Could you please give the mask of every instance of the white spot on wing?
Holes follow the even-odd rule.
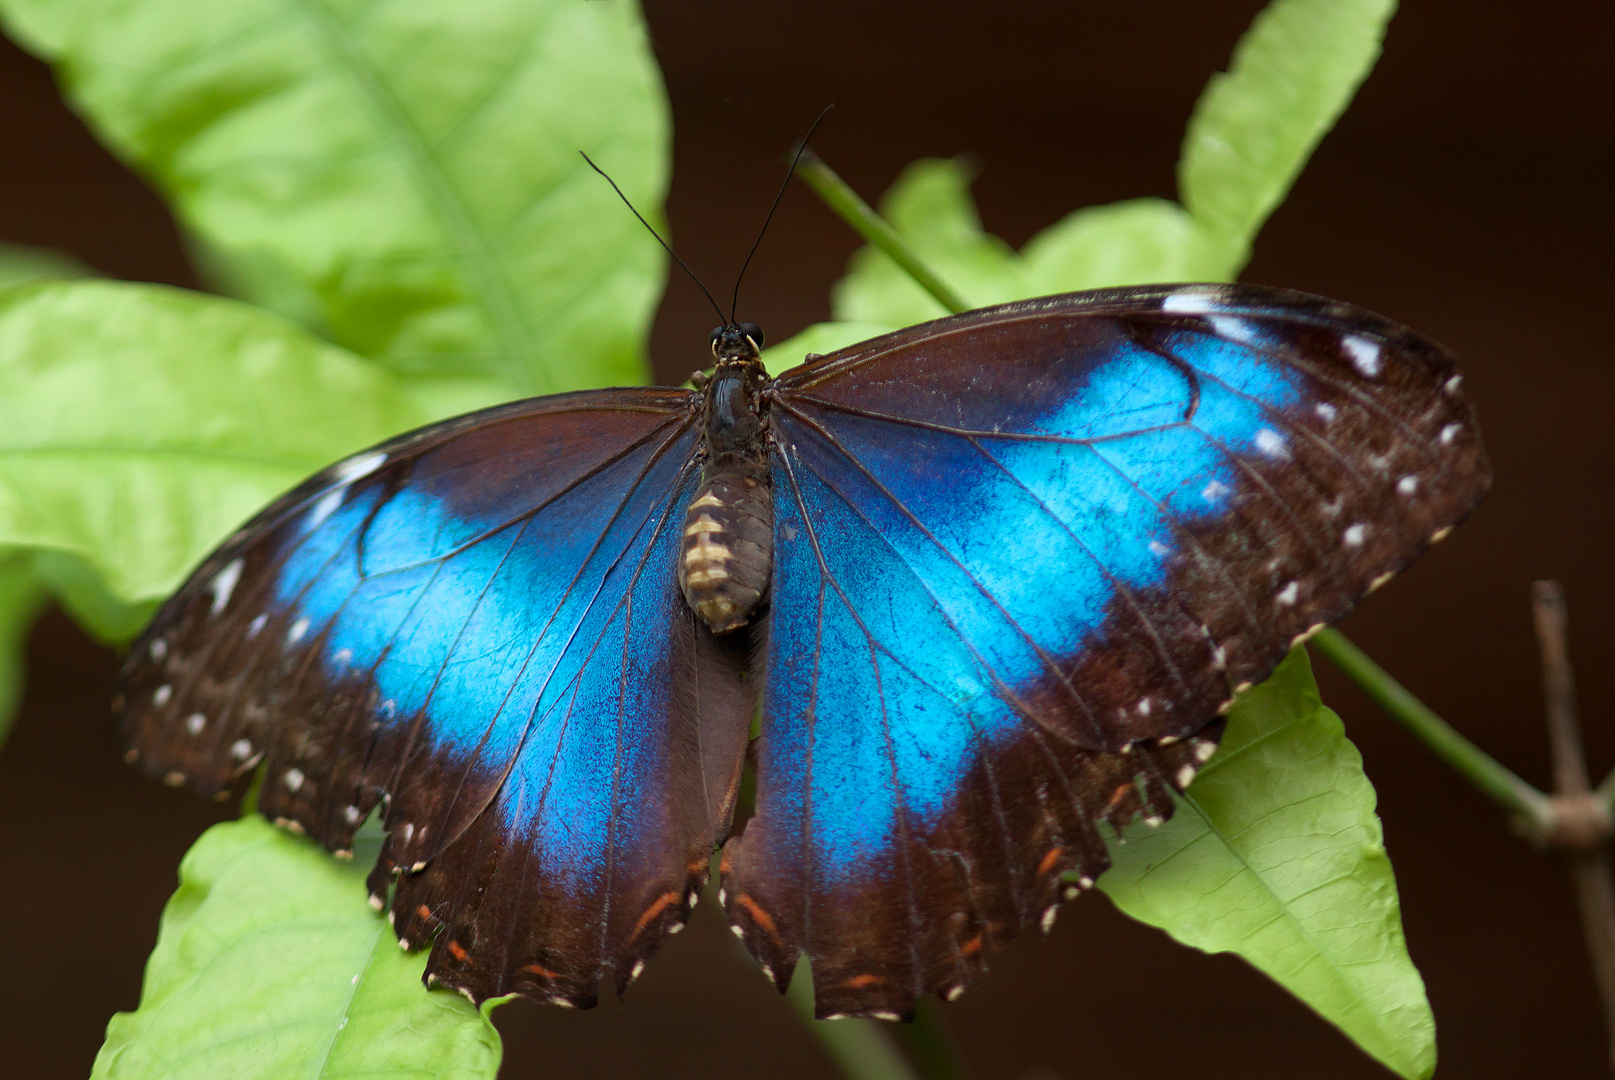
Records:
[[[305,529],[312,530],[317,528],[339,508],[346,494],[346,488],[338,487],[329,491],[318,500],[308,514],[305,520]]]
[[[150,644],[149,649],[151,657],[155,660],[160,661],[166,657],[167,651],[167,644],[162,638],[156,638]]]
[[[305,775],[301,770],[294,767],[286,771],[283,777],[283,781],[288,790],[294,793],[298,792],[305,782]]]
[[[1202,763],[1209,761],[1216,751],[1216,745],[1208,741],[1201,741],[1194,747],[1194,756]]]
[[[238,762],[244,761],[252,755],[252,747],[250,741],[243,738],[236,741],[231,745],[230,752],[231,757]]]
[[[1336,419],[1338,412],[1335,406],[1327,402],[1321,402],[1315,406],[1315,413],[1327,423],[1331,423]]]
[[[1259,336],[1259,330],[1246,320],[1229,316],[1213,316],[1208,319],[1215,333],[1224,338],[1234,341],[1245,343],[1254,342]]]
[[[349,804],[344,811],[344,818],[349,825],[357,825],[361,819],[361,813],[358,806]]]
[[[1186,764],[1180,767],[1177,772],[1175,777],[1177,785],[1180,789],[1186,789],[1192,782],[1197,772],[1194,767]]]
[[[338,484],[348,484],[375,471],[387,460],[387,454],[379,451],[372,451],[358,455],[331,467],[331,474]]]
[[[221,613],[228,604],[234,589],[240,578],[244,562],[238,557],[225,566],[211,581],[209,587],[213,595],[211,614],[215,616]]]
[[[286,639],[288,643],[295,643],[301,640],[306,634],[310,625],[309,620],[306,618],[300,618],[294,622],[288,631]]]
[[[1159,557],[1165,557],[1171,553],[1171,548],[1164,544],[1156,540],[1151,540],[1148,545],[1148,548],[1151,553]]]
[[[1287,606],[1293,605],[1297,601],[1299,590],[1299,582],[1291,581],[1278,592],[1276,599],[1279,604]]]
[[[172,697],[172,687],[168,684],[163,684],[157,688],[153,695],[153,702],[155,706],[161,707],[166,705]]]
[[[1342,535],[1343,542],[1348,546],[1353,547],[1360,546],[1366,537],[1367,527],[1364,523],[1356,523],[1347,528]]]
[[[1042,933],[1047,934],[1051,930],[1056,920],[1057,914],[1057,907],[1052,905],[1043,912],[1040,921],[1040,926]]]
[[[1454,440],[1460,429],[1460,425],[1456,423],[1449,424],[1442,428],[1438,436],[1439,440],[1442,445],[1450,445]]]
[[[945,999],[950,1002],[956,1001],[965,991],[965,987],[961,985],[955,985],[945,992]]]
[[[1194,315],[1204,314],[1218,309],[1218,305],[1214,297],[1206,292],[1186,291],[1169,295],[1163,300],[1160,308],[1163,312]]]
[[[262,612],[252,619],[247,628],[246,637],[250,639],[256,636],[263,628],[267,621],[267,615]]]
[[[1200,494],[1208,502],[1214,501],[1231,490],[1228,486],[1215,479],[1207,484]]]
[[[1265,427],[1255,432],[1254,441],[1258,449],[1263,453],[1271,457],[1288,458],[1288,453],[1283,437],[1272,430]]]
[[[185,722],[185,726],[188,733],[193,736],[198,735],[205,728],[206,719],[204,714],[198,712],[190,715]]]
[[[1410,496],[1414,494],[1417,489],[1418,481],[1414,475],[1409,474],[1402,477],[1398,482],[1395,489],[1401,494],[1405,496]]]
[[[1454,375],[1445,382],[1443,388],[1446,393],[1450,395],[1456,394],[1461,384],[1462,375]]]
[[[1356,335],[1346,335],[1342,340],[1342,346],[1350,357],[1354,367],[1366,378],[1376,378],[1381,372],[1381,348],[1378,343],[1368,338]]]

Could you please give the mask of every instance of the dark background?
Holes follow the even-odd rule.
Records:
[[[1382,62],[1262,235],[1245,278],[1350,300],[1415,326],[1459,351],[1496,465],[1496,485],[1474,520],[1346,623],[1346,631],[1438,711],[1533,783],[1550,781],[1527,587],[1538,576],[1565,581],[1594,778],[1615,762],[1610,706],[1614,647],[1610,412],[1615,372],[1610,346],[1615,8],[1603,0],[1541,4],[1410,0],[1392,24]],[[682,253],[720,292],[728,286],[779,179],[783,151],[826,102],[838,107],[815,142],[823,157],[872,199],[915,157],[970,152],[982,167],[976,191],[987,227],[1017,245],[1076,207],[1144,194],[1172,196],[1178,143],[1192,103],[1259,3],[759,3],[651,1],[649,19],[673,101],[677,150],[669,216]],[[106,708],[115,661],[53,612],[32,635],[27,700],[0,762],[1,1073],[24,1078],[85,1075],[111,1012],[136,1006],[142,968],[180,857],[203,827],[229,812],[141,780],[122,766]],[[1412,952],[1429,985],[1446,1077],[1606,1076],[1599,1010],[1563,865],[1510,835],[1501,814],[1319,663],[1327,700],[1343,714],[1377,787]],[[1235,958],[1197,954],[1118,914],[1098,895],[1073,906],[1047,942],[1022,941],[997,959],[993,975],[944,1012],[978,1077],[1372,1077],[1386,1074],[1325,1023]],[[520,1003],[501,1010],[509,1076],[832,1077],[832,1067],[702,904],[693,932],[674,939],[625,1003],[578,1014]],[[97,145],[57,98],[47,69],[11,46],[0,46],[0,239],[58,247],[113,277],[196,285],[163,203]],[[749,273],[742,312],[779,339],[828,314],[827,294],[856,241],[798,185]],[[675,280],[656,322],[652,349],[663,379],[678,382],[699,363],[713,317],[688,282]]]

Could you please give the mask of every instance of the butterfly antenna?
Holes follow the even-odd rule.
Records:
[[[733,325],[738,307],[738,296],[741,282],[752,258],[758,248],[772,218],[786,191],[794,171],[812,136],[820,124],[834,107],[833,103],[827,106],[818,116],[810,127],[807,133],[799,142],[786,175],[757,237],[743,264],[735,284],[729,321]]]
[[[701,290],[713,307],[719,318],[726,326],[734,320],[725,318],[720,306],[710,292],[693,271],[673,250],[670,246],[639,212],[611,177],[590,159],[586,153],[580,150],[580,154],[589,166],[606,180],[619,197],[641,223],[661,245],[675,262],[683,269]]]

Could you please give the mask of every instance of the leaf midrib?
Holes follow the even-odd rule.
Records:
[[[318,0],[291,0],[335,63],[349,73],[376,120],[401,149],[408,171],[414,175],[417,186],[455,248],[475,286],[477,302],[489,318],[502,345],[499,365],[514,384],[532,393],[549,393],[554,389],[544,372],[529,370],[521,361],[535,352],[532,337],[522,317],[513,288],[494,255],[488,238],[477,226],[460,194],[439,164],[420,129],[335,16]]]
[[[1274,905],[1280,917],[1290,924],[1301,939],[1311,946],[1342,985],[1349,988],[1359,1003],[1363,1000],[1363,993],[1356,980],[1348,976],[1331,952],[1324,948],[1292,913],[1288,904],[1277,895],[1269,884],[1264,873],[1257,870],[1228,836],[1214,824],[1211,818],[1190,793],[1186,792],[1179,797],[1188,805],[1192,807],[1207,829],[1255,880]],[[1300,720],[1292,720],[1237,748],[1233,756],[1286,732]],[[1400,1047],[1400,1041],[1389,1036],[1378,1012],[1371,1009],[1364,1010],[1359,1006],[1359,1016],[1366,1011],[1382,1039],[1387,1039],[1386,1045]]]

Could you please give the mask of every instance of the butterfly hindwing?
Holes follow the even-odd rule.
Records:
[[[685,917],[713,846],[725,835],[750,717],[739,649],[695,627],[669,572],[681,509],[696,484],[697,400],[687,391],[624,390],[518,402],[430,428],[348,459],[279,501],[212,556],[156,619],[126,665],[121,689],[132,750],[147,771],[215,793],[261,760],[266,767],[260,809],[340,851],[349,848],[356,825],[379,803],[388,835],[371,884],[379,898],[398,874],[393,916],[401,938],[417,944],[437,934],[428,975],[481,998],[513,990],[588,1005],[604,968],[615,967],[619,982]]]
[[[1470,511],[1486,486],[1489,471],[1449,356],[1428,341],[1360,310],[1257,287],[1180,286],[1055,297],[966,314],[870,341],[788,372],[771,393],[777,538],[756,816],[726,852],[726,906],[749,947],[783,982],[800,950],[813,958],[819,1013],[906,1013],[920,992],[955,993],[980,972],[982,948],[1052,919],[1053,905],[1107,864],[1095,825],[1163,815],[1213,747],[1216,717],[1240,687],[1264,678],[1300,636],[1336,618]]]

